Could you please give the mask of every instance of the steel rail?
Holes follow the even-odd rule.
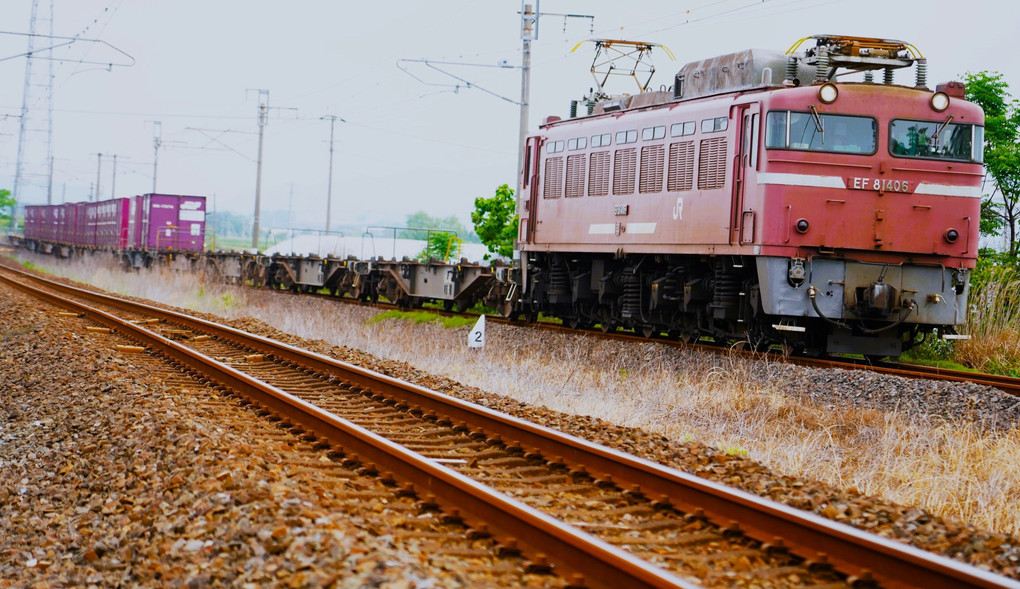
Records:
[[[998,375],[908,364],[872,365],[854,362],[829,359],[819,359],[800,357],[792,357],[787,361],[803,366],[828,368],[832,367],[853,370],[870,370],[878,373],[913,378],[919,378],[931,380],[942,380],[956,382],[968,382],[997,388],[1012,395],[1020,396],[1020,378],[1002,375]]]
[[[867,361],[844,358],[816,358],[804,356],[787,356],[768,351],[768,358],[780,358],[784,362],[802,366],[820,368],[840,368],[850,370],[869,370],[877,373],[903,377],[956,382],[967,382],[997,388],[1011,395],[1020,396],[1020,378],[1001,375],[891,362],[876,364]],[[623,332],[602,332],[591,329],[577,329],[551,322],[524,323],[507,319],[503,317],[486,315],[489,322],[521,327],[525,326],[551,331],[583,335],[626,342],[655,343],[676,348],[695,348],[715,353],[726,353],[748,358],[762,357],[763,353],[740,349],[654,338]],[[277,289],[276,293],[297,296],[310,296],[354,305],[385,309],[402,310],[401,306],[391,303],[371,302],[319,293],[299,293]],[[428,309],[438,315],[478,317],[476,313],[463,313],[438,309]]]
[[[226,392],[244,397],[283,419],[314,433],[343,451],[347,456],[416,486],[419,492],[435,494],[437,503],[459,511],[467,522],[486,523],[492,533],[504,540],[518,541],[536,554],[544,554],[585,579],[586,586],[601,587],[695,588],[695,586],[637,557],[504,495],[457,472],[268,384],[151,331],[94,308],[0,275],[0,281],[56,306],[71,309],[142,344],[151,350],[215,383]],[[54,286],[81,296],[89,292],[50,282]],[[155,308],[138,304],[148,314],[154,314]],[[112,298],[90,293],[108,304]],[[178,322],[182,316],[164,310]]]
[[[781,540],[791,552],[809,561],[830,562],[841,572],[857,578],[874,578],[887,587],[1011,587],[1020,589],[1020,583],[986,571],[793,508],[636,457],[372,371],[259,336],[186,315],[53,282],[32,275],[34,279],[79,296],[179,323],[331,378],[341,379],[368,392],[413,406],[501,437],[506,443],[590,470],[590,474],[671,503],[682,511],[702,510],[717,525],[739,527],[743,533],[766,544]]]

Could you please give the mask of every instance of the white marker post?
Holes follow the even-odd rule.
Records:
[[[469,333],[468,338],[468,348],[481,348],[484,346],[485,338],[485,315],[481,315]]]

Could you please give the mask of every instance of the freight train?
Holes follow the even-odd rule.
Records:
[[[482,302],[510,318],[558,317],[570,326],[631,329],[647,336],[783,347],[814,354],[858,353],[873,357],[896,356],[931,334],[952,338],[966,311],[970,272],[976,263],[982,177],[983,112],[964,98],[964,85],[954,81],[927,88],[926,60],[908,42],[821,34],[805,39],[785,54],[755,49],[689,63],[676,74],[671,89],[603,98],[586,114],[565,119],[549,116],[525,144],[518,202],[520,259],[511,266],[372,258],[367,260],[237,253],[198,253],[181,246],[181,221],[155,220],[157,232],[140,241],[133,232],[154,229],[140,220],[148,194],[131,200],[126,241],[112,242],[97,226],[93,243],[72,245],[118,250],[131,266],[177,257],[231,280],[296,290],[328,289],[332,294],[368,299],[384,298],[409,308],[431,300],[462,308]],[[31,248],[69,247],[47,212],[30,212],[24,242]],[[895,84],[895,71],[907,67],[916,71],[912,83]],[[810,38],[815,47],[798,50]]]
[[[206,197],[162,194],[146,194],[127,198],[115,198],[107,201],[25,206],[25,219],[24,244],[31,249],[67,257],[76,251],[95,250],[110,250],[123,256],[126,264],[135,267],[147,265],[160,256],[168,257],[174,254],[196,255],[204,250]]]

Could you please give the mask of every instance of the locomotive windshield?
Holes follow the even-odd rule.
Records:
[[[819,114],[818,118],[821,122],[821,132],[812,113],[787,111],[770,111],[767,118],[766,147],[776,149],[863,154],[874,154],[877,148],[877,121],[869,117],[843,115]]]
[[[896,119],[891,122],[889,148],[891,155],[912,158],[936,159],[983,162],[983,127],[975,125],[950,123],[946,121],[923,121]]]

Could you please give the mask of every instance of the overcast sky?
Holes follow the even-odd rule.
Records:
[[[429,86],[398,69],[397,59],[430,59],[488,65],[521,63],[519,0],[350,2],[235,0],[54,0],[54,35],[101,40],[110,46],[81,42],[53,51],[63,62],[54,63],[53,200],[86,200],[97,178],[97,153],[103,153],[100,184],[102,198],[146,193],[152,190],[154,121],[161,121],[163,147],[159,152],[158,192],[214,196],[218,209],[251,215],[255,200],[258,89],[269,90],[270,116],[265,136],[262,209],[281,213],[262,218],[262,228],[287,226],[287,210],[293,210],[291,224],[324,224],[329,155],[329,122],[319,118],[332,113],[347,120],[336,125],[332,227],[402,223],[407,214],[421,209],[437,216],[456,215],[466,222],[476,196],[491,196],[499,184],[515,184],[521,70],[450,65],[449,71],[509,101],[474,88],[451,88],[457,81],[413,63],[407,66]],[[661,0],[634,2],[591,0],[543,0],[541,12],[594,15],[594,20],[543,15],[533,53],[530,129],[550,113],[566,117],[570,100],[584,95],[591,86],[592,44],[570,51],[578,42],[597,37],[663,43],[678,57],[675,63],[659,52],[652,87],[667,86],[683,63],[751,47],[783,51],[803,36],[825,33],[892,38],[912,42],[929,60],[929,86],[983,69],[1002,72],[1016,93],[1020,93],[1020,64],[1013,51],[1019,8],[1007,0],[959,2],[911,0]],[[0,187],[13,188],[26,60],[27,38],[29,27],[32,0],[4,0],[0,49]],[[36,131],[26,149],[30,162],[23,203],[46,202],[42,134]],[[47,62],[34,59],[34,78],[44,80]],[[634,83],[620,78],[614,90],[633,93]],[[38,104],[31,123],[45,124],[45,108]],[[107,68],[81,61],[134,63]],[[112,154],[118,154],[114,180]]]

